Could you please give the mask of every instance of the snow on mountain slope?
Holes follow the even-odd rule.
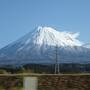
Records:
[[[48,45],[53,45],[51,46],[55,45],[54,46],[57,44],[61,46],[81,46],[81,42],[80,41],[76,39],[78,35],[78,33],[61,32],[57,31],[56,30],[50,27],[38,27],[36,31],[33,36],[33,43],[41,45],[44,43]],[[28,44],[30,41],[30,39],[28,39],[25,44]]]
[[[55,29],[48,27],[38,27],[38,31],[37,29],[38,34],[37,32],[34,39],[35,39],[37,40],[33,43],[36,43],[42,45],[44,43],[50,45],[54,45],[55,46],[57,44],[61,46],[80,46],[81,44],[81,42],[80,42],[75,38],[79,35],[77,33],[73,34],[66,32],[60,32],[55,30]]]
[[[83,44],[78,40],[77,39],[77,38],[79,34],[77,33],[63,32],[56,31],[56,30],[50,27],[39,27],[34,31],[35,32],[31,34],[30,32],[27,36],[26,36],[22,38],[21,43],[25,44],[23,46],[19,48],[19,50],[23,49],[25,46],[25,48],[29,48],[30,47],[29,44],[32,44],[40,46],[45,45],[54,46],[58,45],[59,46],[64,46],[62,47],[67,46],[80,46]]]
[[[80,62],[78,63],[83,62],[89,62],[90,60],[90,49],[86,49],[88,48],[81,46],[84,44],[77,39],[79,35],[78,33],[66,32],[64,32],[58,31],[50,27],[40,27],[40,25],[37,29],[36,27],[34,31],[27,34],[18,40],[8,45],[0,50],[0,65],[1,63],[6,64],[20,64],[25,63],[23,64],[28,63],[55,63],[55,57],[56,45],[58,48],[57,47],[58,51],[58,59],[61,61],[59,62],[66,63],[73,62],[71,63]]]
[[[90,48],[90,43],[87,43],[83,45],[83,47],[88,48]]]

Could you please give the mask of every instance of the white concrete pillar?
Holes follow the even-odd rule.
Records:
[[[37,90],[38,86],[38,78],[36,77],[24,77],[24,83],[23,81],[24,85],[24,90]]]

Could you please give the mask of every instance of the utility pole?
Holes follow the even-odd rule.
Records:
[[[59,71],[60,68],[59,66],[58,55],[58,45],[56,45],[55,50],[55,74],[59,74],[60,73],[60,69]]]

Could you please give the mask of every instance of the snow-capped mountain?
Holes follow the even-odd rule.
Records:
[[[83,43],[81,42],[77,39],[79,34],[77,33],[68,32],[64,32],[58,31],[50,27],[39,27],[34,29],[32,33],[31,32],[27,34],[18,40],[8,45],[0,50],[0,65],[11,64],[15,65],[17,64],[22,65],[20,64],[35,63],[44,64],[51,63],[55,63],[56,53],[57,53],[58,62],[61,63],[89,63],[90,61],[90,49],[85,47],[83,47]]]

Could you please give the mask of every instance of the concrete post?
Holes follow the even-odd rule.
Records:
[[[38,78],[36,77],[24,77],[24,83],[23,81],[24,85],[24,90],[37,90],[38,86]]]

